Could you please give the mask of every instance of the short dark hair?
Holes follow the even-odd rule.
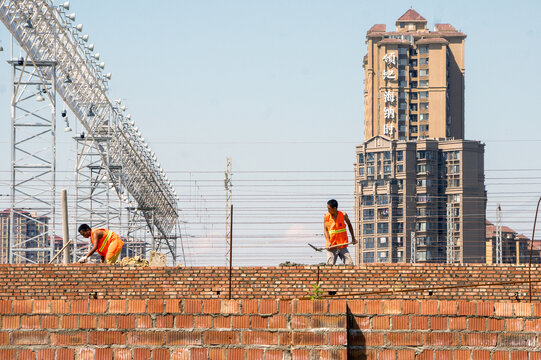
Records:
[[[91,230],[90,226],[87,224],[81,224],[78,229],[78,232],[89,230]]]
[[[332,208],[336,208],[338,207],[338,203],[337,200],[333,199],[332,199],[327,202],[327,204]]]

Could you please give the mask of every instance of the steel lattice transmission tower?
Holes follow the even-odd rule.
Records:
[[[129,116],[124,114],[125,106],[110,100],[108,93],[108,82],[112,74],[103,72],[105,64],[99,62],[99,53],[93,53],[93,46],[87,45],[88,35],[81,35],[82,25],[73,25],[74,14],[67,15],[65,11],[69,6],[64,5],[57,7],[49,0],[0,0],[0,19],[26,56],[22,65],[31,64],[39,78],[33,86],[40,86],[41,97],[47,95],[54,104],[53,95],[58,94],[81,123],[85,138],[78,141],[77,168],[77,197],[78,221],[88,221],[90,214],[96,215],[96,206],[99,210],[101,217],[92,220],[91,226],[111,223],[115,219],[120,219],[121,215],[115,204],[120,200],[125,206],[139,210],[153,238],[160,238],[159,242],[152,242],[158,248],[163,241],[176,261],[176,236],[171,236],[178,224],[177,196],[155,156]],[[52,119],[42,135],[50,137],[51,156],[40,156],[40,161],[51,170],[52,179],[47,179],[43,176],[29,177],[30,180],[41,180],[47,184],[48,194],[26,194],[17,178],[12,179],[12,193],[28,196],[32,200],[25,203],[34,208],[32,201],[40,202],[47,210],[42,213],[54,224],[54,156],[55,140],[54,136],[55,110],[52,106]],[[13,213],[24,204],[14,197],[12,208]],[[50,64],[51,70],[44,71],[40,64]],[[14,147],[22,144],[16,138],[13,143]],[[36,156],[31,151],[27,156]],[[16,247],[9,250],[17,253]],[[18,128],[14,124],[13,134]],[[16,243],[12,235],[11,241]]]
[[[225,210],[226,214],[225,219],[225,266],[229,266],[230,260],[230,245],[231,230],[231,221],[232,187],[232,159],[227,157],[227,162],[225,175],[224,184],[226,195],[226,199]]]

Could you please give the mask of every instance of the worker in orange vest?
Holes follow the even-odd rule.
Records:
[[[88,254],[79,259],[80,264],[86,262],[91,255],[96,251],[101,257],[102,263],[106,262],[109,264],[115,263],[120,255],[124,243],[117,234],[110,230],[102,228],[96,229],[92,229],[86,224],[81,224],[78,229],[79,233],[85,238],[90,238],[93,247],[88,253]]]
[[[338,257],[347,265],[354,265],[347,247],[348,239],[346,225],[348,226],[352,239],[352,244],[356,244],[357,242],[355,238],[352,225],[346,213],[338,210],[338,202],[334,199],[332,199],[327,202],[327,207],[328,211],[325,215],[324,220],[325,248],[327,249],[327,265],[335,265]],[[335,245],[346,244],[342,246],[337,246]]]

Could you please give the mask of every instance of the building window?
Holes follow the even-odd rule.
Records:
[[[377,226],[377,230],[378,234],[386,234],[388,233],[388,229],[389,225],[388,223],[378,223]]]
[[[417,111],[418,108],[416,103],[415,105],[414,103],[412,104],[410,104],[410,111]]]
[[[416,122],[418,118],[418,115],[416,114],[411,114],[409,115],[410,121]]]
[[[429,58],[427,57],[423,57],[424,58],[421,58],[419,63],[421,64],[419,65],[428,65],[429,61]]]
[[[407,86],[406,81],[400,81],[399,83],[399,87],[400,87],[402,88]]]
[[[416,231],[426,231],[427,227],[427,223],[425,222],[419,222],[417,223],[416,224]]]
[[[363,234],[374,234],[374,224],[363,224]]]
[[[402,173],[403,171],[403,165],[401,164],[399,165],[397,165],[397,173]]]
[[[421,102],[420,105],[420,109],[423,110],[428,110],[429,108],[429,103],[427,102]]]
[[[367,169],[366,173],[368,174],[366,175],[374,175],[374,166],[368,166]]]
[[[410,87],[413,88],[417,88],[417,81],[414,81],[410,82]]]
[[[366,156],[366,161],[369,162],[373,162],[374,160],[374,153],[367,153]]]
[[[419,83],[419,87],[428,87],[428,80],[420,80]]]
[[[399,55],[407,55],[408,49],[404,47],[399,47],[398,51]],[[401,23],[401,27],[404,27],[404,23]]]
[[[402,262],[403,260],[403,251],[397,251],[396,260],[396,262]]]
[[[374,252],[367,252],[363,253],[363,263],[373,263],[374,261]]]
[[[390,151],[386,151],[383,153],[384,159],[385,160],[391,160],[391,155]]]
[[[364,167],[359,167],[359,175],[362,176],[364,175]]]
[[[375,204],[374,203],[374,199],[373,195],[362,195],[362,201],[363,205],[367,206]]]
[[[392,230],[393,234],[402,233],[403,231],[403,223],[399,222],[397,222],[392,224]]]
[[[399,237],[394,237],[393,240],[393,246],[396,247],[402,247],[403,245],[403,237],[401,236],[397,236]]]
[[[399,105],[399,110],[405,110],[407,107],[406,103],[404,102],[400,102]]]
[[[410,130],[409,128],[410,133],[417,133],[417,126],[410,126]]]
[[[358,159],[359,164],[364,164],[364,155],[365,154],[361,153],[359,155],[358,153],[358,158],[359,160]]]
[[[400,58],[398,62],[398,63],[400,66],[404,66],[408,65],[408,59],[406,58]]]
[[[374,247],[374,239],[373,237],[369,237],[364,239],[364,248],[367,249],[373,249]]]
[[[363,220],[373,220],[374,218],[374,209],[364,209],[363,212]]]
[[[385,174],[387,174],[391,173],[391,165],[385,165],[383,166],[384,170],[383,168]]]
[[[419,49],[419,53],[422,54],[427,54],[428,52],[428,47],[426,46],[420,46]]]
[[[427,256],[427,252],[425,251],[418,251],[417,254],[417,261],[426,261]]]
[[[388,251],[379,251],[378,254],[378,262],[382,263],[384,262],[388,262]]]
[[[396,161],[403,161],[403,151],[397,151],[396,154]]]
[[[387,219],[389,214],[388,208],[380,208],[382,209],[378,209],[378,219]]]
[[[429,125],[427,124],[423,125],[420,125],[419,128],[420,132],[424,132],[428,131]]]
[[[429,95],[428,91],[423,91],[419,92],[419,97],[422,99],[428,99],[428,95]]]
[[[419,76],[428,76],[428,69],[420,69],[419,72]]]
[[[378,194],[380,195],[376,195],[377,200],[377,204],[380,205],[387,205],[388,203],[388,195],[384,194]]]
[[[426,114],[420,114],[420,119],[421,121],[425,121],[429,119],[429,114],[425,113]]]
[[[400,69],[399,72],[399,76],[404,77],[405,77],[407,73],[406,70],[402,69]]]
[[[388,237],[379,237],[378,240],[378,247],[388,247],[389,245],[388,241]]]
[[[417,61],[416,59],[412,59],[410,62],[410,66],[412,67],[416,67],[417,65]]]
[[[403,209],[401,208],[397,208],[393,210],[393,217],[398,217],[398,218],[403,216]]]

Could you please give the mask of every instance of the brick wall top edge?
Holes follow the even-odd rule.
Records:
[[[513,268],[522,269],[528,268],[528,264],[507,264],[501,265],[489,264],[432,264],[377,264],[350,266],[302,265],[296,266],[263,266],[233,267],[234,270],[247,269],[267,269],[271,270],[278,269],[282,270],[289,269],[316,269],[319,267],[320,270],[334,270],[338,271],[342,270],[379,268],[400,269],[420,269],[424,268],[433,269],[461,269],[474,268],[478,269],[482,268],[493,269],[509,269]],[[85,268],[92,268],[111,267],[111,265],[101,264],[70,264],[66,265],[58,264],[0,264],[0,269],[12,269],[26,268],[30,269],[41,268],[55,269],[74,268],[80,269]],[[150,267],[124,266],[112,266],[112,269],[118,269],[157,270],[164,269],[171,270],[194,269],[228,269],[227,267],[221,266],[214,266],[200,267],[196,266]],[[541,269],[541,265],[536,264],[532,264],[532,270],[537,269]]]

